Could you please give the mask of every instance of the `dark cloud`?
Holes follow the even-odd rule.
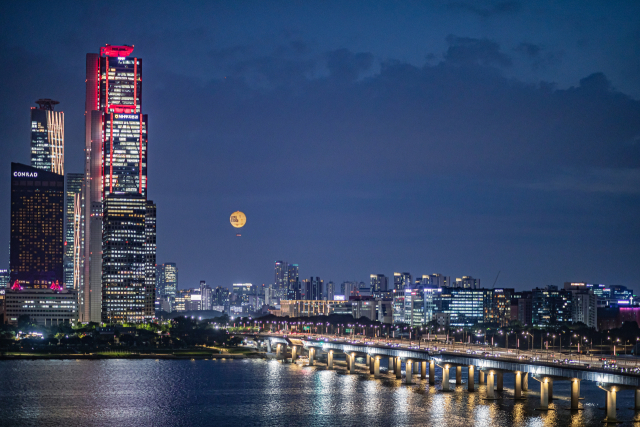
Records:
[[[340,80],[351,81],[355,80],[363,73],[369,70],[373,64],[373,55],[370,53],[353,53],[346,49],[340,49],[326,53],[326,65],[332,77]]]
[[[522,55],[529,61],[533,70],[537,70],[558,64],[563,56],[563,53],[559,51],[550,51],[537,44],[522,42],[512,50]]]
[[[466,11],[481,17],[486,18],[497,15],[508,14],[512,14],[519,11],[521,8],[520,2],[512,1],[504,1],[491,4],[493,2],[479,1],[475,1],[471,2],[452,2],[448,5],[450,9]]]
[[[478,39],[466,37],[459,37],[454,35],[450,35],[445,39],[450,46],[444,56],[445,60],[449,63],[455,65],[467,66],[474,65],[507,67],[511,65],[512,61],[510,57],[500,51],[500,46],[494,41],[486,39]]]

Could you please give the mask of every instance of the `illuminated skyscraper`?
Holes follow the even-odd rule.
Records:
[[[145,234],[146,238],[145,247],[145,292],[149,295],[153,295],[152,300],[155,301],[156,269],[156,206],[153,202],[147,199],[145,221]]]
[[[275,272],[274,285],[278,292],[280,297],[286,297],[286,293],[288,288],[288,265],[286,261],[275,261]]]
[[[64,176],[18,163],[11,163],[11,223],[10,246],[10,284],[18,287],[43,289],[52,287],[63,286],[63,217],[64,195]]]
[[[142,268],[142,283],[138,283],[140,272],[137,268],[138,239],[145,234],[146,199],[147,195],[147,116],[141,113],[142,87],[142,59],[131,56],[133,46],[107,46],[100,48],[100,54],[88,53],[86,59],[85,145],[84,217],[83,283],[80,289],[80,321],[99,321],[107,316],[103,309],[115,310],[114,293],[120,292],[120,297],[129,300],[132,295],[136,295],[136,308],[123,311],[139,319],[139,307],[153,307],[153,300],[147,301],[150,296],[146,290],[144,264]],[[132,219],[130,235],[136,239],[128,242],[133,247],[121,249],[131,251],[132,259],[129,264],[137,269],[115,271],[113,263],[103,272],[110,277],[103,282],[102,256],[111,263],[115,262],[116,249],[112,245],[121,248],[118,234],[105,228],[103,237],[103,205],[111,208],[110,216],[111,226],[123,231],[128,225],[120,221],[115,214],[124,210]],[[110,293],[107,303],[102,301],[103,283]],[[138,230],[138,220],[142,221],[142,231]],[[145,311],[141,316],[146,318],[149,314]]]
[[[156,292],[159,297],[166,297],[171,299],[175,299],[178,287],[178,269],[176,263],[165,263],[157,266],[157,278],[156,283],[158,284]]]
[[[40,99],[36,101],[38,108],[32,106],[31,113],[31,166],[36,168],[55,173],[60,175],[64,175],[64,112],[54,112],[54,106],[60,102],[49,99]]]
[[[146,229],[146,221],[147,201],[140,195],[133,195],[126,197],[109,197],[105,199],[103,218],[102,291],[102,322],[141,322],[154,316],[155,298],[149,299],[146,287],[146,244],[147,240]]]
[[[65,230],[64,253],[64,278],[65,288],[70,289],[78,289],[80,281],[80,260],[79,253],[82,238],[80,226],[82,210],[81,190],[84,178],[84,175],[80,173],[67,173],[65,179]]]

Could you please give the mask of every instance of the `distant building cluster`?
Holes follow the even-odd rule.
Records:
[[[280,299],[279,303],[270,311],[279,316],[300,317],[336,314],[350,314],[355,318],[365,317],[371,320],[415,327],[431,326],[448,327],[463,327],[486,326],[503,327],[515,324],[538,327],[580,323],[595,329],[622,324],[621,316],[640,320],[640,308],[632,291],[623,286],[609,286],[576,282],[566,282],[562,288],[552,285],[527,291],[516,291],[512,288],[483,288],[479,279],[468,276],[453,279],[441,274],[422,275],[414,279],[409,272],[395,272],[392,281],[385,274],[370,274],[370,284],[346,281],[336,287],[331,281],[325,287],[319,278],[311,278],[307,283],[318,282],[318,291],[308,292],[306,286],[297,281],[298,265],[295,266],[296,279],[289,283],[286,262],[278,261],[275,266],[275,284],[269,287]],[[605,320],[599,321],[599,312]]]

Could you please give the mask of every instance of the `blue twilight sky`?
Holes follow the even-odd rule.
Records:
[[[194,286],[202,279],[214,286],[230,286],[233,282],[273,283],[273,262],[281,259],[300,264],[301,277],[317,276],[336,282],[368,279],[369,274],[403,271],[479,277],[489,288],[500,270],[498,285],[520,289],[582,281],[640,287],[640,1],[444,1],[415,2],[249,2],[120,1],[50,2],[3,2],[0,15],[0,189],[0,264],[8,265],[10,161],[29,163],[29,109],[39,97],[54,98],[66,117],[66,172],[83,171],[85,54],[105,44],[135,44],[134,55],[143,58],[143,111],[149,115],[149,197],[158,204],[158,262],[178,262],[181,288]],[[249,219],[239,239],[228,222],[230,213],[242,209]]]

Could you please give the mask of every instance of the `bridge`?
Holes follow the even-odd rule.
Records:
[[[540,387],[540,411],[549,410],[549,403],[553,398],[553,381],[571,381],[571,410],[580,410],[580,381],[591,381],[606,392],[604,423],[618,423],[616,412],[617,393],[624,390],[635,390],[635,410],[640,412],[640,373],[625,372],[586,365],[567,365],[553,361],[537,360],[526,355],[496,354],[469,350],[465,352],[441,345],[423,348],[407,345],[351,341],[328,336],[281,335],[263,334],[245,334],[245,338],[255,341],[259,349],[264,345],[268,355],[285,362],[289,360],[288,353],[290,348],[292,364],[304,353],[308,353],[308,364],[312,366],[321,362],[326,365],[326,369],[334,369],[334,358],[337,354],[345,356],[347,373],[356,374],[356,358],[364,359],[365,365],[374,378],[391,375],[402,381],[402,368],[404,363],[404,384],[413,384],[421,380],[427,381],[431,386],[436,384],[436,365],[441,371],[441,392],[451,391],[450,376],[454,375],[456,385],[462,385],[462,369],[466,369],[468,374],[467,391],[476,392],[476,371],[478,371],[478,385],[486,385],[486,401],[500,399],[496,393],[503,390],[503,376],[505,372],[514,373],[514,400],[524,399],[522,392],[528,390],[530,379],[538,382]],[[386,372],[380,369],[384,361],[387,366]]]

